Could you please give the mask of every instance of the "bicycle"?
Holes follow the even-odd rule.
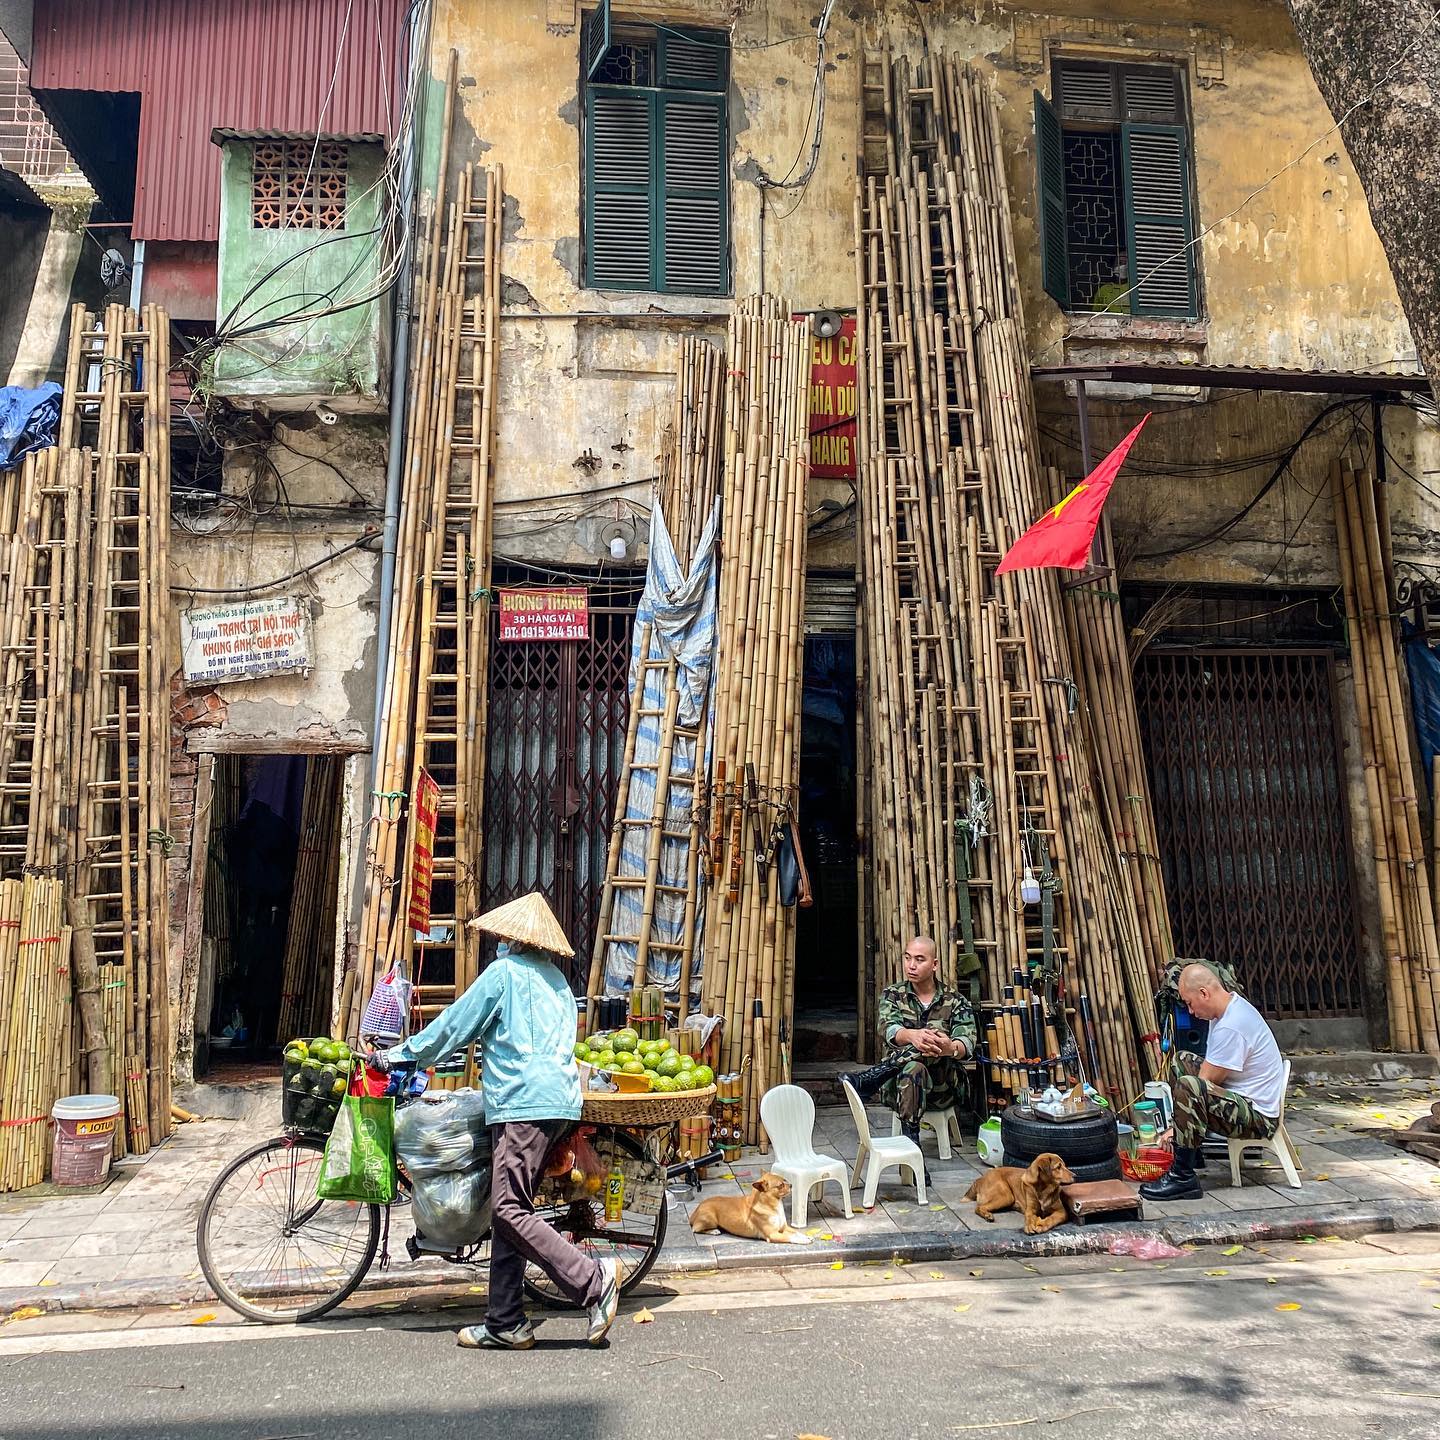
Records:
[[[202,1272],[220,1300],[243,1317],[271,1325],[315,1320],[342,1304],[362,1283],[382,1246],[382,1222],[387,1245],[382,1265],[388,1264],[389,1205],[320,1199],[316,1192],[327,1135],[292,1124],[232,1160],[214,1180],[200,1211],[196,1240]],[[536,1212],[565,1237],[597,1257],[612,1256],[619,1267],[622,1296],[644,1281],[664,1244],[668,1217],[668,1184],[722,1158],[720,1151],[666,1167],[659,1158],[659,1126],[648,1126],[645,1141],[637,1140],[628,1127],[580,1120],[571,1134],[583,1133],[599,1154],[606,1176],[618,1168],[624,1179],[623,1206],[618,1222],[606,1220],[604,1184],[596,1192],[566,1176],[546,1177],[536,1191]],[[488,1198],[476,1218],[476,1238],[453,1248],[435,1248],[413,1235],[406,1242],[412,1261],[426,1255],[452,1264],[480,1264],[491,1233]],[[569,1303],[545,1273],[531,1264],[525,1273],[525,1290],[541,1303],[557,1306]],[[401,1166],[396,1203],[407,1204],[414,1185]]]

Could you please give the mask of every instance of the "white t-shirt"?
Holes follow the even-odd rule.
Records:
[[[1281,1112],[1284,1090],[1283,1060],[1275,1038],[1256,1008],[1240,995],[1234,994],[1223,1015],[1210,1023],[1205,1060],[1232,1073],[1223,1087],[1246,1097],[1266,1118],[1277,1119]]]

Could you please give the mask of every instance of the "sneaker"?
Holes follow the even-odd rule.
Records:
[[[485,1325],[465,1327],[457,1333],[457,1344],[463,1348],[485,1348],[511,1350],[522,1350],[533,1348],[535,1344],[535,1333],[529,1321],[525,1320],[511,1329],[494,1332]]]
[[[616,1317],[619,1297],[618,1278],[618,1266],[615,1259],[607,1257],[599,1261],[604,1287],[599,1302],[590,1309],[587,1342],[592,1346],[599,1346],[604,1340]]]

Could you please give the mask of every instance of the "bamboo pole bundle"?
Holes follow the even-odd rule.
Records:
[[[1023,340],[1023,319],[997,119],[988,89],[971,71],[943,54],[930,53],[914,72],[884,52],[864,58],[861,103],[861,172],[855,209],[858,286],[861,632],[863,639],[863,829],[869,838],[869,910],[877,955],[873,984],[898,980],[904,939],[925,932],[940,941],[943,982],[956,984],[961,937],[968,937],[992,1004],[998,1005],[996,1078],[1007,1094],[1015,1088],[1017,1059],[1056,1060],[1047,1038],[1064,1030],[1065,999],[1086,990],[1094,998],[1101,1087],[1123,1099],[1159,1064],[1151,995],[1156,967],[1170,956],[1158,874],[1133,874],[1155,854],[1148,829],[1140,846],[1116,845],[1125,797],[1147,797],[1136,743],[1123,770],[1105,772],[1077,697],[1111,696],[1127,681],[1113,628],[1071,626],[1054,577],[1024,571],[997,581],[993,570],[1009,544],[1048,504]],[[1034,1054],[1001,998],[1014,973],[1048,996],[1049,1010],[1028,1023]],[[1078,641],[1098,637],[1107,643],[1098,657],[1079,657]],[[1021,899],[1034,881],[1045,897],[1041,905]]]
[[[1392,1045],[1398,1050],[1422,1049],[1429,1054],[1440,1054],[1440,946],[1437,942],[1434,901],[1424,870],[1426,852],[1405,708],[1403,672],[1397,640],[1385,545],[1388,522],[1383,493],[1368,474],[1337,461],[1330,476],[1358,714],[1385,955]]]
[[[712,832],[721,842],[711,864],[723,881],[706,906],[702,1002],[707,1013],[724,1016],[721,1070],[750,1069],[742,1122],[747,1140],[759,1135],[758,1098],[784,1073],[794,989],[794,920],[779,900],[773,864],[781,833],[794,817],[796,800],[805,554],[805,483],[808,461],[809,331],[773,296],[743,301],[732,318],[726,388],[726,443],[711,800]]]

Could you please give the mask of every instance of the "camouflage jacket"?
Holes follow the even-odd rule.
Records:
[[[949,991],[937,983],[935,997],[927,1008],[922,1006],[910,982],[902,980],[885,988],[880,999],[878,1013],[880,1028],[888,1044],[893,1044],[893,1036],[898,1029],[935,1029],[952,1039],[965,1041],[968,1056],[973,1056],[977,1042],[977,1028],[971,1004],[963,995]]]

